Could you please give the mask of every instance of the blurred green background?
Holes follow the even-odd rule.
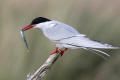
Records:
[[[89,38],[111,44],[115,46],[120,46],[120,1],[118,0],[0,0],[0,80],[24,80],[26,79],[26,75],[30,72],[31,73],[33,72],[41,66],[55,48],[55,44],[51,42],[39,31],[35,29],[31,29],[31,30],[25,32],[26,37],[30,48],[30,52],[28,54],[27,52],[19,31],[21,28],[27,25],[35,18],[39,16],[45,17],[51,19],[60,21],[70,25],[77,29],[80,33],[86,34]],[[78,50],[69,50],[61,57],[59,59],[53,66],[49,72],[47,76],[45,76],[43,80],[120,80],[120,50],[104,50],[111,55],[111,58],[107,61],[104,60],[104,59],[97,55],[91,52],[81,49]]]

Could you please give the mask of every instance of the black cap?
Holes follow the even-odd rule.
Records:
[[[48,19],[43,17],[39,17],[34,19],[33,20],[30,25],[38,24],[43,22],[52,21]]]

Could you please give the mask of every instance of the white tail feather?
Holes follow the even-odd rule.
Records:
[[[101,53],[109,57],[111,56],[107,53],[97,49],[91,49],[93,50]]]
[[[97,49],[93,49],[93,48],[82,48],[96,53],[95,54],[99,55],[99,56],[101,56],[103,59],[107,60],[110,56],[109,54]],[[103,55],[99,54],[99,53],[102,53]],[[99,52],[99,53],[96,52]],[[105,56],[102,56],[105,55]],[[107,57],[104,57],[107,56]]]

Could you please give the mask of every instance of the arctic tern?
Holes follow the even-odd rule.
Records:
[[[61,22],[55,20],[51,20],[43,17],[37,17],[39,18],[35,18],[31,23],[31,24],[21,29],[21,33],[22,33],[27,30],[32,28],[36,28],[41,30],[46,37],[53,42],[56,43],[56,50],[52,53],[50,54],[54,54],[57,53],[58,49],[61,51],[61,56],[62,56],[64,52],[68,49],[78,49],[80,48],[85,49],[90,51],[94,51],[98,54],[97,52],[102,53],[102,54],[107,56],[109,57],[110,55],[98,49],[119,49],[120,47],[115,47],[109,44],[103,43],[96,41],[90,39],[85,36],[87,35],[81,34],[77,31],[77,30],[70,26]],[[23,38],[28,49],[27,41],[26,41],[24,36],[22,35]],[[60,48],[64,48],[63,50]]]

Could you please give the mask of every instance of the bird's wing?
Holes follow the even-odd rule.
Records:
[[[70,26],[60,22],[56,21],[50,21],[52,22],[48,22],[50,23],[46,25],[50,27],[45,28],[43,32],[47,38],[48,37],[50,40],[54,41],[57,40],[61,40],[62,39],[71,37],[76,36],[86,36],[83,34],[81,34],[75,29]]]
[[[58,44],[62,44],[65,46],[63,47],[68,47],[68,45],[72,46],[74,49],[75,47],[78,48],[84,47],[88,48],[86,47],[90,48],[94,48],[113,49],[120,48],[118,47],[114,47],[111,45],[95,41],[91,40],[90,39],[85,37],[85,35],[79,33],[77,30],[70,26],[60,22],[56,21],[50,21],[49,24],[45,25],[47,26],[43,31],[43,32],[45,35],[47,37],[51,40],[57,43]]]
[[[75,48],[95,48],[98,49],[96,48],[101,49],[117,49],[120,47],[114,47],[111,45],[99,42],[92,40],[90,40],[90,39],[83,36],[77,36],[73,37],[60,40],[58,43],[63,44],[66,48],[69,44],[70,45],[72,49],[72,47]]]

